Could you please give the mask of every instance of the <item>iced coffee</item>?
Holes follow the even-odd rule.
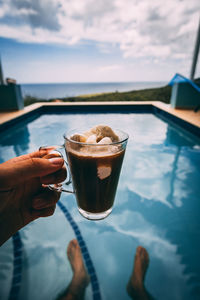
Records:
[[[65,138],[65,147],[71,172],[72,180],[78,206],[80,212],[85,218],[96,220],[105,218],[112,210],[123,160],[125,152],[126,144],[128,139],[128,135],[120,131],[112,130],[109,126],[99,125],[87,131],[81,132],[76,132]]]

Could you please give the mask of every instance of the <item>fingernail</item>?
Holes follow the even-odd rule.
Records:
[[[63,164],[63,158],[59,157],[52,157],[54,158],[50,158],[49,160],[52,164],[56,165],[60,165]]]

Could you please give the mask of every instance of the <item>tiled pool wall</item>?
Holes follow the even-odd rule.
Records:
[[[15,233],[12,238],[13,244],[13,254],[14,258],[13,265],[12,284],[11,285],[9,297],[8,299],[10,300],[14,300],[18,299],[19,294],[21,285],[22,274],[23,256],[23,244],[19,232]]]

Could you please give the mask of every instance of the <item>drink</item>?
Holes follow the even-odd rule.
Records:
[[[103,213],[112,209],[116,192],[118,182],[121,168],[125,151],[123,149],[115,153],[106,153],[106,151],[100,151],[100,153],[93,153],[95,154],[85,153],[71,150],[67,148],[68,160],[71,172],[73,184],[78,205],[81,210],[81,212],[84,211],[88,213],[96,214]]]
[[[61,146],[56,146],[44,147],[48,150],[50,155],[61,155],[60,151],[64,148],[67,156],[68,163],[65,161],[65,166],[67,170],[67,177],[65,181],[60,183],[49,185],[49,188],[60,192],[75,193],[77,203],[79,212],[86,218],[90,220],[99,220],[105,218],[111,213],[117,188],[119,178],[123,160],[128,139],[128,135],[120,130],[113,131],[108,125],[98,125],[82,133],[82,130],[74,130],[64,136],[65,144]]]

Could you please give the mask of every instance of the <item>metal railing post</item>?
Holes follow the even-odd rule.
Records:
[[[195,72],[198,58],[200,43],[200,17],[199,19],[199,24],[198,28],[196,41],[194,51],[192,65],[191,69],[190,78],[192,80],[194,80]]]

